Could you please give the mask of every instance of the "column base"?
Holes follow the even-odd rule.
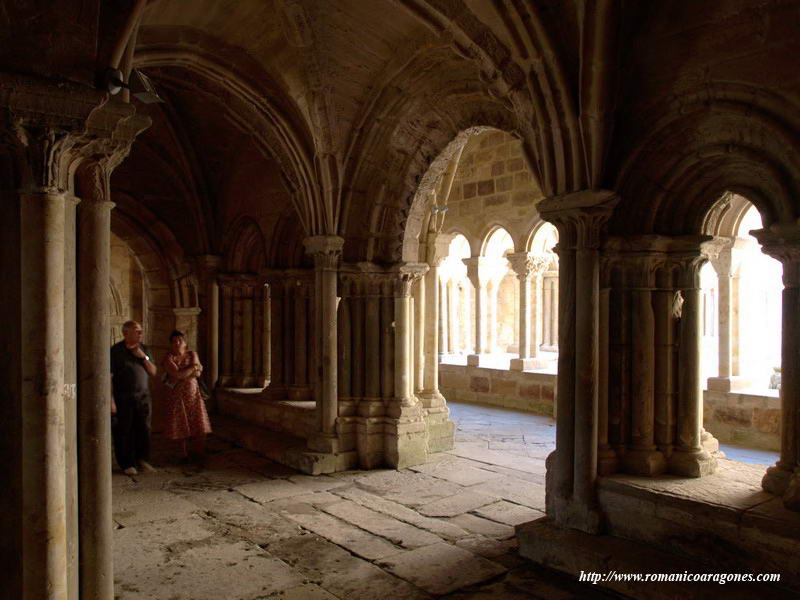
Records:
[[[423,407],[427,409],[442,407],[446,405],[446,400],[439,390],[423,390],[417,394],[417,395]]]
[[[358,417],[356,425],[356,443],[358,455],[358,463],[360,468],[369,469],[379,468],[384,462],[384,417]]]
[[[510,360],[510,370],[519,371],[526,371],[545,368],[553,361],[550,361],[538,358],[515,358]]]
[[[783,496],[786,492],[793,477],[793,471],[789,468],[779,462],[775,465],[768,468],[762,480],[762,489],[767,492],[779,496]]]
[[[783,498],[783,503],[786,508],[793,511],[800,511],[800,467],[797,467],[794,472],[789,481],[789,483]]]
[[[339,437],[335,434],[320,433],[315,434],[307,440],[308,448],[313,451],[330,454],[334,454],[338,453],[340,449]]]
[[[672,454],[668,462],[669,472],[672,474],[685,477],[701,477],[713,474],[716,470],[717,466],[717,459],[704,449],[686,450],[676,449]]]
[[[710,377],[707,381],[707,389],[709,390],[727,392],[735,391],[744,389],[748,387],[752,384],[751,380],[740,376],[734,376],[730,377]]]
[[[558,501],[553,503],[555,510],[552,514],[548,506],[548,517],[551,517],[558,527],[565,529],[573,529],[590,534],[597,534],[601,533],[604,521],[603,516],[598,507],[594,506],[588,506],[578,502],[573,498],[559,498]]]
[[[644,476],[653,476],[661,474],[665,472],[667,468],[667,462],[663,454],[659,451],[655,449],[635,449],[627,451],[623,459],[623,465],[626,473]]]
[[[384,420],[384,460],[389,467],[400,469],[428,462],[428,432],[422,409],[419,405],[410,405],[406,404],[407,399],[395,398],[388,407],[387,416]]]
[[[612,474],[618,471],[619,464],[619,459],[616,452],[610,448],[605,448],[600,447],[598,454],[598,475],[603,476]]]
[[[719,441],[709,432],[703,429],[701,432],[701,444],[703,448],[713,456],[717,458],[724,458],[725,454],[719,449]]]

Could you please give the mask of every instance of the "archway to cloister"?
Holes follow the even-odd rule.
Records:
[[[702,356],[702,369],[704,385],[704,426],[723,444],[731,444],[730,448],[723,448],[729,456],[750,462],[771,463],[776,459],[780,444],[781,409],[779,395],[781,367],[781,318],[782,266],[778,261],[764,253],[758,241],[750,232],[764,229],[762,218],[757,208],[741,194],[725,193],[708,213],[704,227],[706,233],[713,236],[717,247],[701,270],[703,351]]]

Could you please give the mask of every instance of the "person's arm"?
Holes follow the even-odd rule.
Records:
[[[198,354],[193,351],[191,352],[192,356],[193,366],[195,370],[192,377],[198,377],[202,374],[203,370],[202,364],[200,362]]]
[[[149,376],[154,377],[157,373],[157,369],[151,360],[148,354],[145,353],[141,345],[139,345],[131,352],[134,356],[142,360],[142,364]]]
[[[165,359],[164,366],[167,371],[175,380],[182,379],[186,379],[194,376],[196,366],[192,364],[181,369],[177,365],[171,354]]]

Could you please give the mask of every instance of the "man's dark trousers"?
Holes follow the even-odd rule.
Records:
[[[143,396],[115,398],[117,411],[113,426],[113,434],[114,448],[117,462],[123,470],[137,465],[138,461],[148,461],[150,453],[151,402],[148,394]]]

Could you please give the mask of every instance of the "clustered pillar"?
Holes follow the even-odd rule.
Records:
[[[548,512],[559,524],[593,533],[598,532],[601,526],[595,487],[598,465],[599,358],[600,268],[599,247],[602,228],[618,199],[612,192],[578,192],[566,197],[542,201],[538,207],[544,219],[556,225],[560,236],[557,251],[559,258],[559,295],[561,302],[559,317],[559,376],[557,386],[557,416],[556,449],[547,459]]]
[[[5,568],[12,573],[21,573],[22,578],[12,577],[4,591],[13,598],[113,598],[111,493],[109,324],[108,309],[111,204],[108,180],[112,171],[126,156],[133,140],[151,121],[135,114],[134,106],[108,103],[96,91],[47,86],[33,80],[15,81],[13,93],[2,93],[3,112],[12,126],[3,131],[5,152],[13,158],[4,174],[3,217],[5,249],[0,255],[0,267],[6,279],[0,305],[9,320],[3,336],[2,394],[8,410],[0,431],[9,480],[2,508],[9,516],[2,546]]]
[[[216,353],[210,350],[210,356],[220,356],[220,370],[218,385],[222,387],[241,388],[264,388],[268,381],[268,375],[271,371],[268,361],[270,357],[264,346],[265,331],[269,321],[265,320],[265,306],[269,306],[269,295],[267,291],[265,277],[261,275],[219,273],[215,281],[219,291],[210,290],[212,308],[214,295],[221,296],[217,313],[219,317],[217,333],[219,341],[219,347]],[[212,327],[216,319],[210,316],[210,323]]]
[[[336,427],[338,415],[338,394],[337,387],[338,369],[337,310],[338,296],[337,289],[338,267],[344,240],[335,236],[318,236],[305,239],[306,250],[314,259],[318,285],[315,293],[320,311],[320,329],[317,334],[321,361],[316,379],[319,383],[319,389],[317,409],[319,428],[318,435],[310,441],[310,446],[314,449],[327,452],[334,452],[338,450]],[[306,315],[295,315],[303,320]]]
[[[666,472],[682,476],[697,477],[713,473],[716,467],[713,438],[702,430],[702,388],[700,378],[700,344],[699,273],[703,262],[717,255],[719,245],[707,236],[635,236],[624,238],[610,238],[605,245],[604,285],[609,293],[606,347],[610,359],[605,362],[599,378],[607,381],[607,412],[600,435],[601,468],[602,473],[612,473],[619,467],[629,473],[651,477]]]

